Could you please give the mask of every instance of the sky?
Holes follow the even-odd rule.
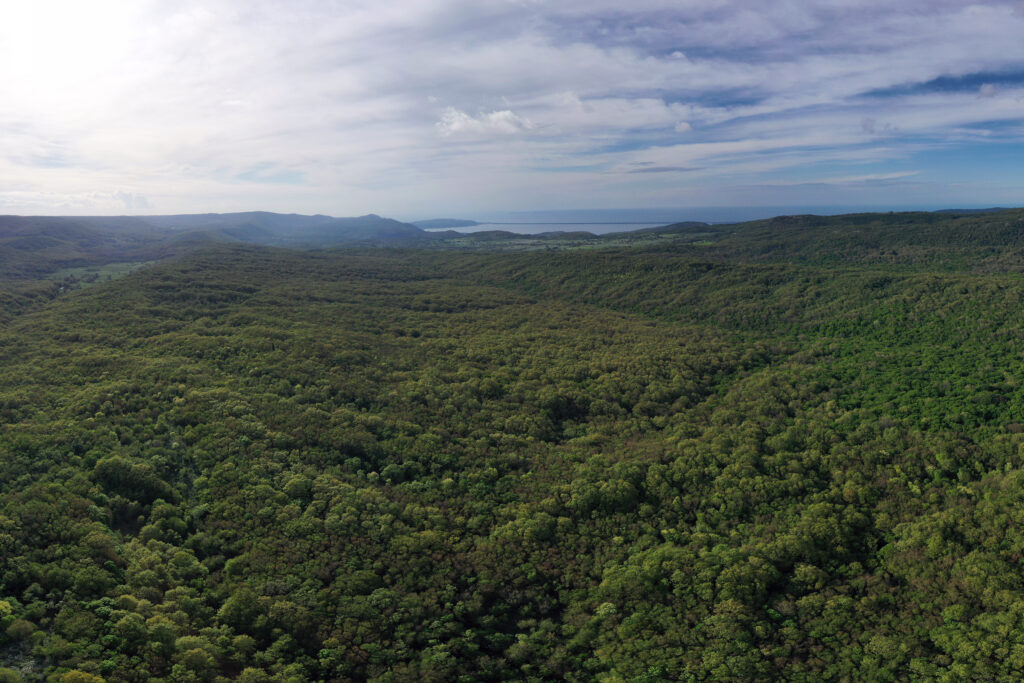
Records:
[[[37,0],[0,3],[0,214],[154,214],[256,210],[349,216],[373,212],[406,220],[440,217],[475,218],[508,211],[713,206],[846,206],[859,208],[1022,206],[1024,197],[1024,2],[971,2],[943,0],[556,0],[267,0]]]

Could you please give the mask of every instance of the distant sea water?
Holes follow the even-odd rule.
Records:
[[[940,207],[788,206],[769,207],[716,207],[537,211],[523,211],[494,213],[483,216],[456,216],[479,221],[479,225],[453,229],[458,232],[466,233],[499,230],[523,234],[534,234],[559,231],[564,232],[583,231],[598,234],[629,231],[691,221],[719,224],[762,219],[783,215],[807,214],[828,215],[873,211],[935,210]]]
[[[605,222],[493,222],[482,223],[478,225],[450,229],[462,233],[468,233],[498,230],[521,234],[536,234],[550,232],[587,232],[595,234],[602,234],[631,231],[646,228],[659,227],[668,223],[660,222],[650,223],[628,222],[611,223]],[[441,231],[446,229],[429,229],[430,232]]]

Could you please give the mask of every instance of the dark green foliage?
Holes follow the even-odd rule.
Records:
[[[74,292],[52,293],[10,310],[0,344],[0,654],[3,680],[328,681],[1019,680],[1024,674],[1024,364],[1024,280],[1013,271],[1015,242],[994,223],[1006,215],[916,215],[777,222],[783,246],[763,252],[769,237],[757,225],[721,229],[732,249],[697,255],[693,244],[670,251],[627,250],[521,254],[367,250],[312,254],[239,246],[207,250]],[[888,264],[852,251],[833,269],[832,238],[815,244],[813,230],[861,225],[885,248],[902,245],[901,220],[938,230],[962,222],[971,239],[950,232],[948,244],[988,244],[989,256]],[[789,230],[811,234],[807,242],[786,242]]]

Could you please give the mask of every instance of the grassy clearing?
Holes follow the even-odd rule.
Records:
[[[156,261],[140,261],[138,262],[123,262],[62,269],[49,274],[46,279],[59,282],[65,290],[79,289],[118,279],[149,265]]]

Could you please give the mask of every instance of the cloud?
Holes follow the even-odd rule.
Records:
[[[532,118],[546,127],[552,127],[560,133],[571,133],[607,131],[619,133],[649,129],[675,129],[678,133],[689,129],[680,119],[692,115],[692,107],[681,103],[667,102],[661,97],[596,97],[584,98],[574,92],[562,92],[550,96],[529,100],[524,104]]]
[[[25,211],[63,195],[71,207],[114,206],[118,187],[168,211],[264,209],[342,214],[458,211],[462,207],[513,208],[525,198],[567,205],[698,197],[697,184],[710,196],[743,196],[734,188],[811,178],[824,165],[838,178],[894,173],[893,162],[924,169],[920,175],[955,173],[954,156],[1023,143],[1024,62],[1018,57],[1024,19],[1015,0],[964,3],[960,0],[816,0],[812,1],[668,0],[564,0],[557,3],[453,0],[294,0],[286,8],[272,0],[201,1],[99,0],[87,6],[68,0],[0,4],[0,187],[23,198]],[[681,171],[700,167],[700,179]],[[1008,174],[998,187],[1013,186]]]
[[[280,168],[274,163],[261,163],[253,166],[234,176],[237,181],[270,184],[301,184],[306,180],[303,173]]]
[[[626,171],[626,173],[634,174],[647,173],[664,173],[687,172],[699,170],[699,167],[667,166],[655,166],[644,166]]]
[[[860,126],[862,132],[868,135],[878,135],[891,132],[897,129],[890,123],[880,123],[871,117],[866,116],[861,119]]]
[[[816,178],[811,180],[766,182],[762,185],[769,186],[796,186],[813,184],[828,185],[846,185],[868,183],[874,183],[905,178],[918,175],[920,171],[866,174],[857,176],[829,177]]]
[[[122,203],[124,208],[129,211],[138,211],[150,208],[149,200],[145,197],[137,194],[122,191],[114,192],[111,198]]]
[[[29,207],[31,213],[81,214],[85,215],[99,213],[115,214],[144,211],[152,207],[146,197],[127,191],[70,193],[60,192],[23,191],[0,191],[0,210],[5,210],[9,207]]]
[[[475,117],[469,115],[453,107],[447,107],[443,112],[440,119],[436,124],[438,132],[443,136],[448,136],[462,134],[484,135],[488,134],[511,135],[528,131],[534,128],[534,124],[509,110],[494,111],[483,113]]]

